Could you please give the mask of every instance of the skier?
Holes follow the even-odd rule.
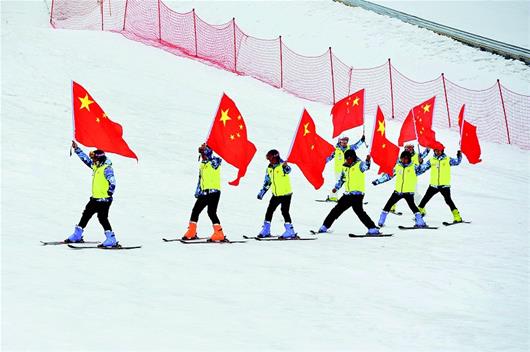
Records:
[[[108,219],[109,209],[112,203],[116,184],[111,161],[106,157],[105,152],[99,149],[90,152],[88,157],[74,140],[72,142],[72,147],[79,158],[89,167],[93,170],[92,185],[92,195],[83,212],[80,220],[77,226],[75,226],[74,233],[65,240],[66,243],[75,243],[84,242],[83,237],[83,232],[89,221],[94,214],[97,214],[98,219],[103,228],[106,238],[103,243],[98,246],[105,247],[115,247],[119,246]]]
[[[326,158],[326,163],[335,158],[334,168],[335,174],[335,180],[337,180],[341,174],[345,158],[344,155],[345,151],[350,150],[356,150],[365,142],[365,138],[364,133],[360,140],[354,144],[348,146],[349,137],[345,136],[340,137],[337,142],[336,147],[332,154]],[[330,201],[337,202],[338,196],[336,193],[337,191],[334,187],[328,196],[326,200]]]
[[[430,160],[425,163],[425,170],[431,169],[430,184],[423,198],[418,206],[418,208],[422,216],[426,215],[425,206],[433,196],[439,192],[441,193],[446,203],[450,208],[454,218],[454,222],[463,222],[459,212],[451,198],[450,189],[450,170],[451,166],[456,166],[460,164],[462,159],[462,155],[461,150],[457,151],[457,158],[449,158],[444,152],[443,145],[438,149],[434,149],[434,155]]]
[[[289,173],[291,172],[291,168],[286,162],[281,159],[278,150],[272,149],[266,154],[266,158],[269,162],[266,172],[263,186],[256,198],[262,200],[268,189],[272,187],[272,195],[266,213],[264,223],[261,230],[258,235],[259,238],[271,237],[270,228],[273,214],[277,207],[281,204],[281,211],[285,221],[285,232],[279,237],[282,239],[296,239],[297,235],[294,230],[289,212],[292,195],[291,185]]]
[[[188,228],[182,239],[187,240],[197,239],[197,223],[200,213],[208,206],[207,213],[213,225],[213,232],[209,239],[211,241],[226,241],[226,238],[221,227],[219,219],[217,215],[217,209],[220,198],[220,175],[222,159],[218,157],[214,157],[211,149],[204,142],[198,149],[201,161],[199,165],[199,176],[195,194],[196,201],[192,210]]]
[[[417,182],[417,176],[422,174],[426,170],[424,165],[414,165],[411,160],[412,158],[411,153],[407,151],[403,151],[400,156],[400,159],[394,168],[394,175],[383,174],[380,178],[373,181],[372,184],[377,185],[388,181],[396,176],[395,190],[384,207],[378,222],[379,227],[383,227],[387,216],[393,204],[404,198],[415,216],[415,227],[426,227],[426,225],[419,210],[414,202],[414,194]]]
[[[360,220],[368,229],[368,234],[373,235],[381,234],[371,219],[363,209],[363,201],[365,189],[365,172],[370,168],[371,158],[369,154],[366,158],[366,161],[362,161],[357,156],[354,150],[349,149],[344,153],[345,161],[343,165],[342,171],[334,189],[334,193],[345,184],[345,192],[336,205],[328,214],[318,232],[323,233],[327,232],[337,218],[345,211],[351,207]]]
[[[424,151],[418,154],[415,153],[415,150],[414,145],[409,143],[404,145],[404,151],[407,151],[411,153],[412,157],[411,159],[413,164],[418,165],[420,165],[428,154],[429,154],[430,150],[429,148],[424,149]],[[395,214],[396,212],[397,204],[394,204],[390,210],[390,212]],[[416,202],[420,199],[416,199],[417,192],[417,189],[415,189],[415,202]]]

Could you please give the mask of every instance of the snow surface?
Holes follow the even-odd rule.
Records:
[[[482,142],[484,163],[476,165],[463,164],[453,169],[453,197],[463,216],[474,223],[431,231],[400,232],[396,225],[413,223],[404,203],[397,205],[406,215],[389,217],[385,231],[396,233],[392,238],[350,239],[346,233],[366,231],[351,211],[343,215],[334,225],[335,232],[307,242],[263,243],[254,241],[243,244],[188,246],[160,241],[162,236],[180,236],[187,226],[197,177],[196,150],[206,135],[223,90],[238,104],[258,151],[239,187],[227,186],[237,171],[225,163],[219,216],[229,239],[258,232],[269,200],[256,200],[265,173],[265,151],[276,147],[285,156],[303,108],[307,107],[322,135],[330,137],[329,106],[301,100],[248,77],[242,77],[107,33],[49,29],[46,6],[41,2],[2,2],[1,237],[1,351],[119,351],[232,350],[457,351],[527,351],[529,347],[529,154],[511,146]],[[89,197],[91,173],[75,156],[68,157],[71,129],[71,79],[83,84],[112,119],[123,125],[127,142],[139,156],[139,162],[113,155],[118,191],[109,217],[119,240],[126,245],[143,244],[141,250],[109,252],[96,250],[74,251],[61,246],[41,247],[38,240],[61,240],[71,233]],[[320,225],[331,206],[313,200],[324,197],[333,182],[331,166],[325,187],[315,192],[295,166],[292,175],[294,194],[291,212],[296,230],[302,235]],[[494,72],[513,82],[523,81],[520,70],[489,54],[481,72],[473,59],[466,65],[460,63],[462,77]],[[375,220],[393,188],[392,182],[376,187],[367,184],[367,213]],[[439,195],[428,204],[428,224],[438,225],[452,216]],[[328,3],[310,3],[323,16],[345,23],[347,10]],[[373,18],[372,22],[355,21],[366,30],[356,33],[361,37],[383,31],[393,20]],[[453,156],[459,143],[454,133],[441,130],[437,133]],[[86,240],[102,240],[103,232],[95,217],[86,228]],[[334,28],[311,32],[317,48]],[[455,45],[453,55],[462,58],[475,55],[469,48]],[[199,225],[200,234],[210,234],[210,221],[203,212]],[[246,4],[246,18],[263,15],[259,3],[254,11]],[[388,121],[388,133],[395,141],[400,125]],[[274,214],[273,232],[282,231],[281,214]],[[294,33],[291,42],[296,42],[297,26],[279,28],[283,34]],[[418,190],[425,191],[429,175],[420,178]],[[366,60],[377,62],[374,50],[366,50]],[[375,165],[367,174],[367,181],[377,177]],[[434,54],[431,60],[445,64],[445,58]],[[372,116],[368,116],[367,135],[371,133]],[[283,17],[296,6],[288,3]],[[373,40],[387,41],[387,32]],[[212,2],[212,13],[223,6]],[[350,135],[355,139],[362,133],[355,129]],[[364,147],[358,152],[363,158],[367,151]]]

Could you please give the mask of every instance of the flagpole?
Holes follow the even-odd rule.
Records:
[[[217,113],[219,110],[223,96],[225,96],[225,95],[230,99],[225,93],[226,92],[221,93],[223,94],[219,102],[218,107],[216,111],[216,115],[215,113],[214,118],[212,121],[208,131],[207,136],[205,140],[205,142],[207,141],[210,135],[212,129],[215,122],[215,120]]]
[[[380,109],[379,105],[378,104],[376,111],[376,115],[374,119],[374,126],[372,136],[370,147],[370,150],[368,154],[371,155],[371,153],[373,146],[373,141],[376,129],[377,119],[377,115]]]
[[[465,104],[463,104],[461,110],[462,121],[459,130],[460,134],[459,147],[461,149],[462,136],[464,123],[465,121],[465,112],[464,114],[465,108]],[[459,122],[460,124],[460,121]]]
[[[365,136],[365,104],[365,95],[363,91],[363,136]],[[364,143],[367,149],[369,148],[368,144],[366,143],[366,139],[365,139]]]
[[[413,122],[415,135],[416,136],[418,151],[419,154],[421,154],[420,146],[419,144],[419,140],[418,136],[415,121],[414,107],[415,108],[414,106],[411,110]]]
[[[295,138],[296,140],[297,133],[300,127],[301,123],[304,113],[306,110],[307,109],[303,108],[302,114],[301,114],[299,122],[296,129],[295,130],[289,150],[287,158],[284,160],[288,160],[294,144]],[[315,134],[316,132],[316,125],[315,127]]]

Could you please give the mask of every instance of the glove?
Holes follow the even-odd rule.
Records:
[[[379,184],[378,180],[374,180],[373,182],[372,180],[372,183],[374,186]]]
[[[111,197],[113,196],[113,192],[109,191],[107,191],[108,196]]]
[[[335,189],[334,187],[332,190],[332,193],[336,193],[337,191],[336,187]]]
[[[363,134],[360,140],[362,140],[360,141],[364,143],[365,141],[365,135]]]
[[[266,192],[267,191],[263,189],[258,193],[257,198],[260,200],[262,200]]]
[[[367,163],[371,161],[371,156],[369,155],[366,156],[366,161]]]
[[[457,158],[461,158],[462,157],[462,153],[461,150],[458,150],[457,153]]]

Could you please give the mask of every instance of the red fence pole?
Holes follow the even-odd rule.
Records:
[[[335,104],[335,91],[334,76],[334,72],[332,56],[332,50],[330,46],[329,48],[329,52],[331,68],[331,78],[332,84],[333,100],[333,104]]]
[[[104,17],[103,8],[104,0],[102,0],[100,3],[101,22],[101,30],[104,31]]]
[[[282,41],[282,37],[280,34],[279,38],[280,50],[280,88],[283,88],[283,54]]]
[[[53,17],[54,1],[55,0],[52,0],[51,8],[50,13],[50,23],[52,26],[53,27],[54,27],[52,19]]]
[[[195,9],[193,9],[192,12],[193,12],[193,16],[194,32],[195,51],[195,57],[199,56],[198,55],[197,35],[196,22],[196,18]]]
[[[503,109],[506,127],[507,136],[508,142],[508,144],[511,144],[509,129],[506,111],[504,101],[501,87],[499,78],[498,80],[497,78],[497,82],[499,90],[501,102]]]
[[[158,0],[158,21],[159,37],[159,42],[163,41],[162,40],[161,27],[161,15],[160,4],[160,0]]]
[[[390,80],[390,86],[391,104],[392,114],[392,118],[393,120],[395,116],[394,111],[394,102],[393,87],[393,83],[391,65],[391,60],[389,57],[388,59],[389,72]]]
[[[352,73],[353,68],[351,67],[350,66],[349,75],[348,91],[348,95],[347,96],[351,95],[350,94],[351,85]]]
[[[235,26],[236,28],[235,20],[235,16],[232,21],[233,25],[233,39],[234,57],[234,72],[237,73],[237,63],[236,46],[236,37]]]
[[[126,22],[127,12],[128,4],[128,0],[126,0],[124,14],[123,28],[122,31],[125,31]]]
[[[448,117],[448,124],[449,128],[451,128],[451,124],[449,108],[447,94],[446,85],[445,80],[444,73],[441,74],[442,78],[443,86],[445,97],[447,111]]]

